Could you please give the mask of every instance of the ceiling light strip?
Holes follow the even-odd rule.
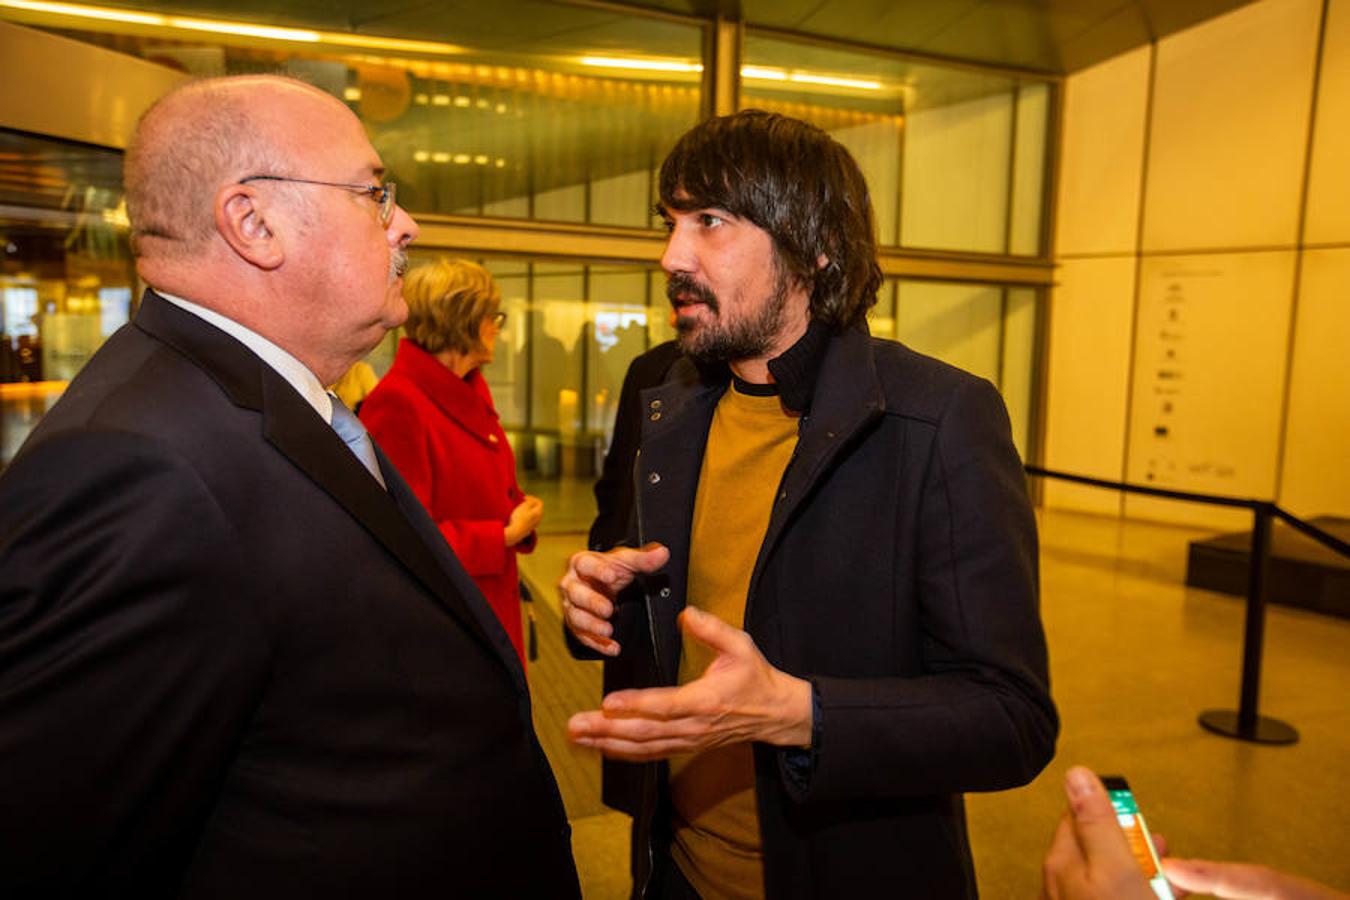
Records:
[[[106,21],[298,43],[315,43],[436,55],[460,55],[466,52],[464,48],[453,44],[338,32],[330,32],[209,19],[165,15],[41,0],[0,0],[0,7],[55,16]]]

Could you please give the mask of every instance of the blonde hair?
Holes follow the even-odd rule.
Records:
[[[480,347],[480,324],[499,310],[501,299],[500,290],[486,269],[470,261],[440,257],[433,262],[413,269],[405,278],[403,293],[409,309],[405,329],[407,337],[424,351],[435,354],[447,349],[465,355]]]

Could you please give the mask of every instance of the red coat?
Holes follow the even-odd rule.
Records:
[[[514,548],[505,546],[504,529],[512,510],[525,498],[516,481],[514,455],[498,419],[489,388],[478,369],[461,379],[429,353],[403,338],[391,369],[362,403],[359,415],[371,434],[418,497],[502,623],[524,664],[525,659],[515,553],[532,551],[537,537],[533,533]]]

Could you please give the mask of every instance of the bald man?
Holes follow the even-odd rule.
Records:
[[[349,421],[324,389],[403,319],[404,247],[417,236],[359,122],[341,102],[304,84],[272,76],[200,81],[165,97],[144,116],[126,159],[125,180],[138,272],[150,286],[133,321],[109,339],[34,432],[0,481],[0,896],[197,897],[571,897],[579,894],[560,793],[533,731],[524,674],[504,631],[398,474],[359,433],[338,437]]]

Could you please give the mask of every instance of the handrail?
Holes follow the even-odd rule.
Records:
[[[1267,575],[1271,550],[1271,519],[1277,517],[1301,533],[1343,556],[1350,557],[1350,544],[1280,508],[1273,501],[1220,496],[1137,485],[1046,469],[1038,466],[1026,465],[1028,475],[1058,479],[1094,487],[1218,506],[1249,509],[1253,514],[1252,544],[1249,559],[1247,602],[1244,628],[1243,659],[1238,711],[1208,710],[1199,715],[1199,723],[1208,731],[1256,743],[1291,744],[1298,742],[1298,732],[1283,721],[1258,715],[1260,673],[1264,629]]]

